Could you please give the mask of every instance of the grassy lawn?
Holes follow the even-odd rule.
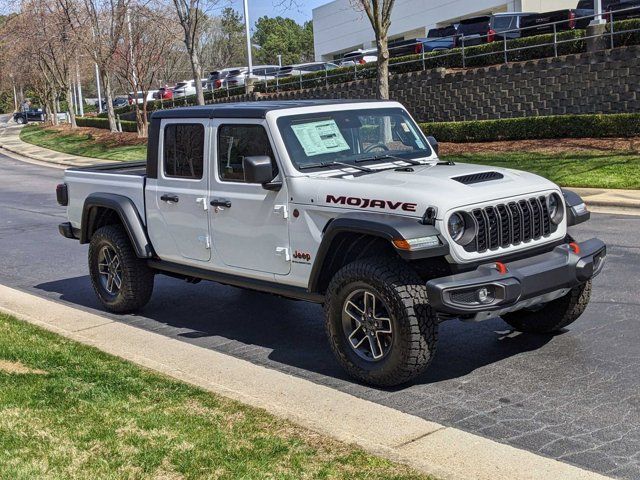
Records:
[[[35,125],[25,127],[21,130],[20,138],[25,142],[53,150],[65,153],[82,156],[118,161],[146,160],[146,145],[119,145],[108,142],[102,142],[98,141],[89,134],[83,134],[69,133],[46,129]]]
[[[602,152],[594,151],[587,153],[559,153],[555,154],[523,152],[474,153],[443,156],[443,158],[459,162],[483,164],[528,171],[545,177],[562,186],[625,189],[640,189],[640,155],[627,152]]]
[[[268,414],[145,370],[132,364],[4,315],[0,314],[0,479],[52,478],[131,479],[153,478],[172,479],[193,478],[251,479],[266,478],[289,479],[312,478],[386,479],[425,478],[407,468],[367,454],[357,448],[325,438]]]

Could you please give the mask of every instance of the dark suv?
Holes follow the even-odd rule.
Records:
[[[470,46],[479,45],[485,43],[489,43],[495,41],[495,33],[491,29],[491,17],[487,16],[482,16],[461,20],[457,29],[457,33],[460,39],[459,45]]]
[[[499,13],[491,15],[490,25],[490,29],[493,33],[495,40],[504,40],[505,38],[508,40],[519,38],[521,37],[521,33],[520,28],[522,19],[532,15],[532,13],[518,12],[511,12],[507,13]]]
[[[19,124],[24,124],[30,121],[44,121],[45,117],[45,111],[42,109],[31,109],[27,110],[14,113],[13,118],[14,121]]]

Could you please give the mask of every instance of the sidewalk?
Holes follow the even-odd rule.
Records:
[[[78,167],[100,164],[112,163],[114,161],[98,159],[67,154],[36,146],[22,141],[19,137],[22,126],[8,123],[0,125],[0,148],[12,153],[34,160],[61,166]]]

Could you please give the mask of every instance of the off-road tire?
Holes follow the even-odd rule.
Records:
[[[26,122],[24,118],[22,117],[17,117],[15,121],[16,121],[17,124],[25,124]]]
[[[429,307],[425,284],[413,270],[401,260],[381,257],[358,260],[345,266],[335,274],[327,290],[324,306],[325,314],[325,327],[331,347],[338,361],[349,375],[362,382],[379,387],[389,387],[408,382],[426,370],[435,355],[437,342],[438,326],[436,313]],[[394,332],[389,352],[385,357],[376,362],[364,360],[357,355],[349,344],[342,326],[342,313],[345,302],[351,293],[362,287],[370,288],[388,306]]]
[[[91,238],[88,255],[90,276],[95,293],[106,310],[116,313],[133,313],[147,304],[152,294],[154,283],[154,273],[143,260],[138,258],[124,229],[121,225],[107,225],[97,230]],[[110,295],[101,282],[98,264],[99,251],[106,246],[110,246],[117,254],[122,266],[122,276],[121,287],[116,295]]]
[[[584,311],[589,303],[592,286],[591,279],[585,283],[574,288],[565,296],[548,303],[540,309],[530,310],[522,310],[506,314],[502,316],[503,320],[516,330],[527,333],[537,333],[539,334],[555,332],[569,325],[578,319]]]

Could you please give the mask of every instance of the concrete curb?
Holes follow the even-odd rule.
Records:
[[[0,310],[63,336],[97,348],[161,373],[259,408],[341,441],[356,444],[368,451],[444,479],[515,480],[601,480],[607,477],[459,430],[428,421],[312,382],[207,349],[166,337],[31,294],[0,285]]]

